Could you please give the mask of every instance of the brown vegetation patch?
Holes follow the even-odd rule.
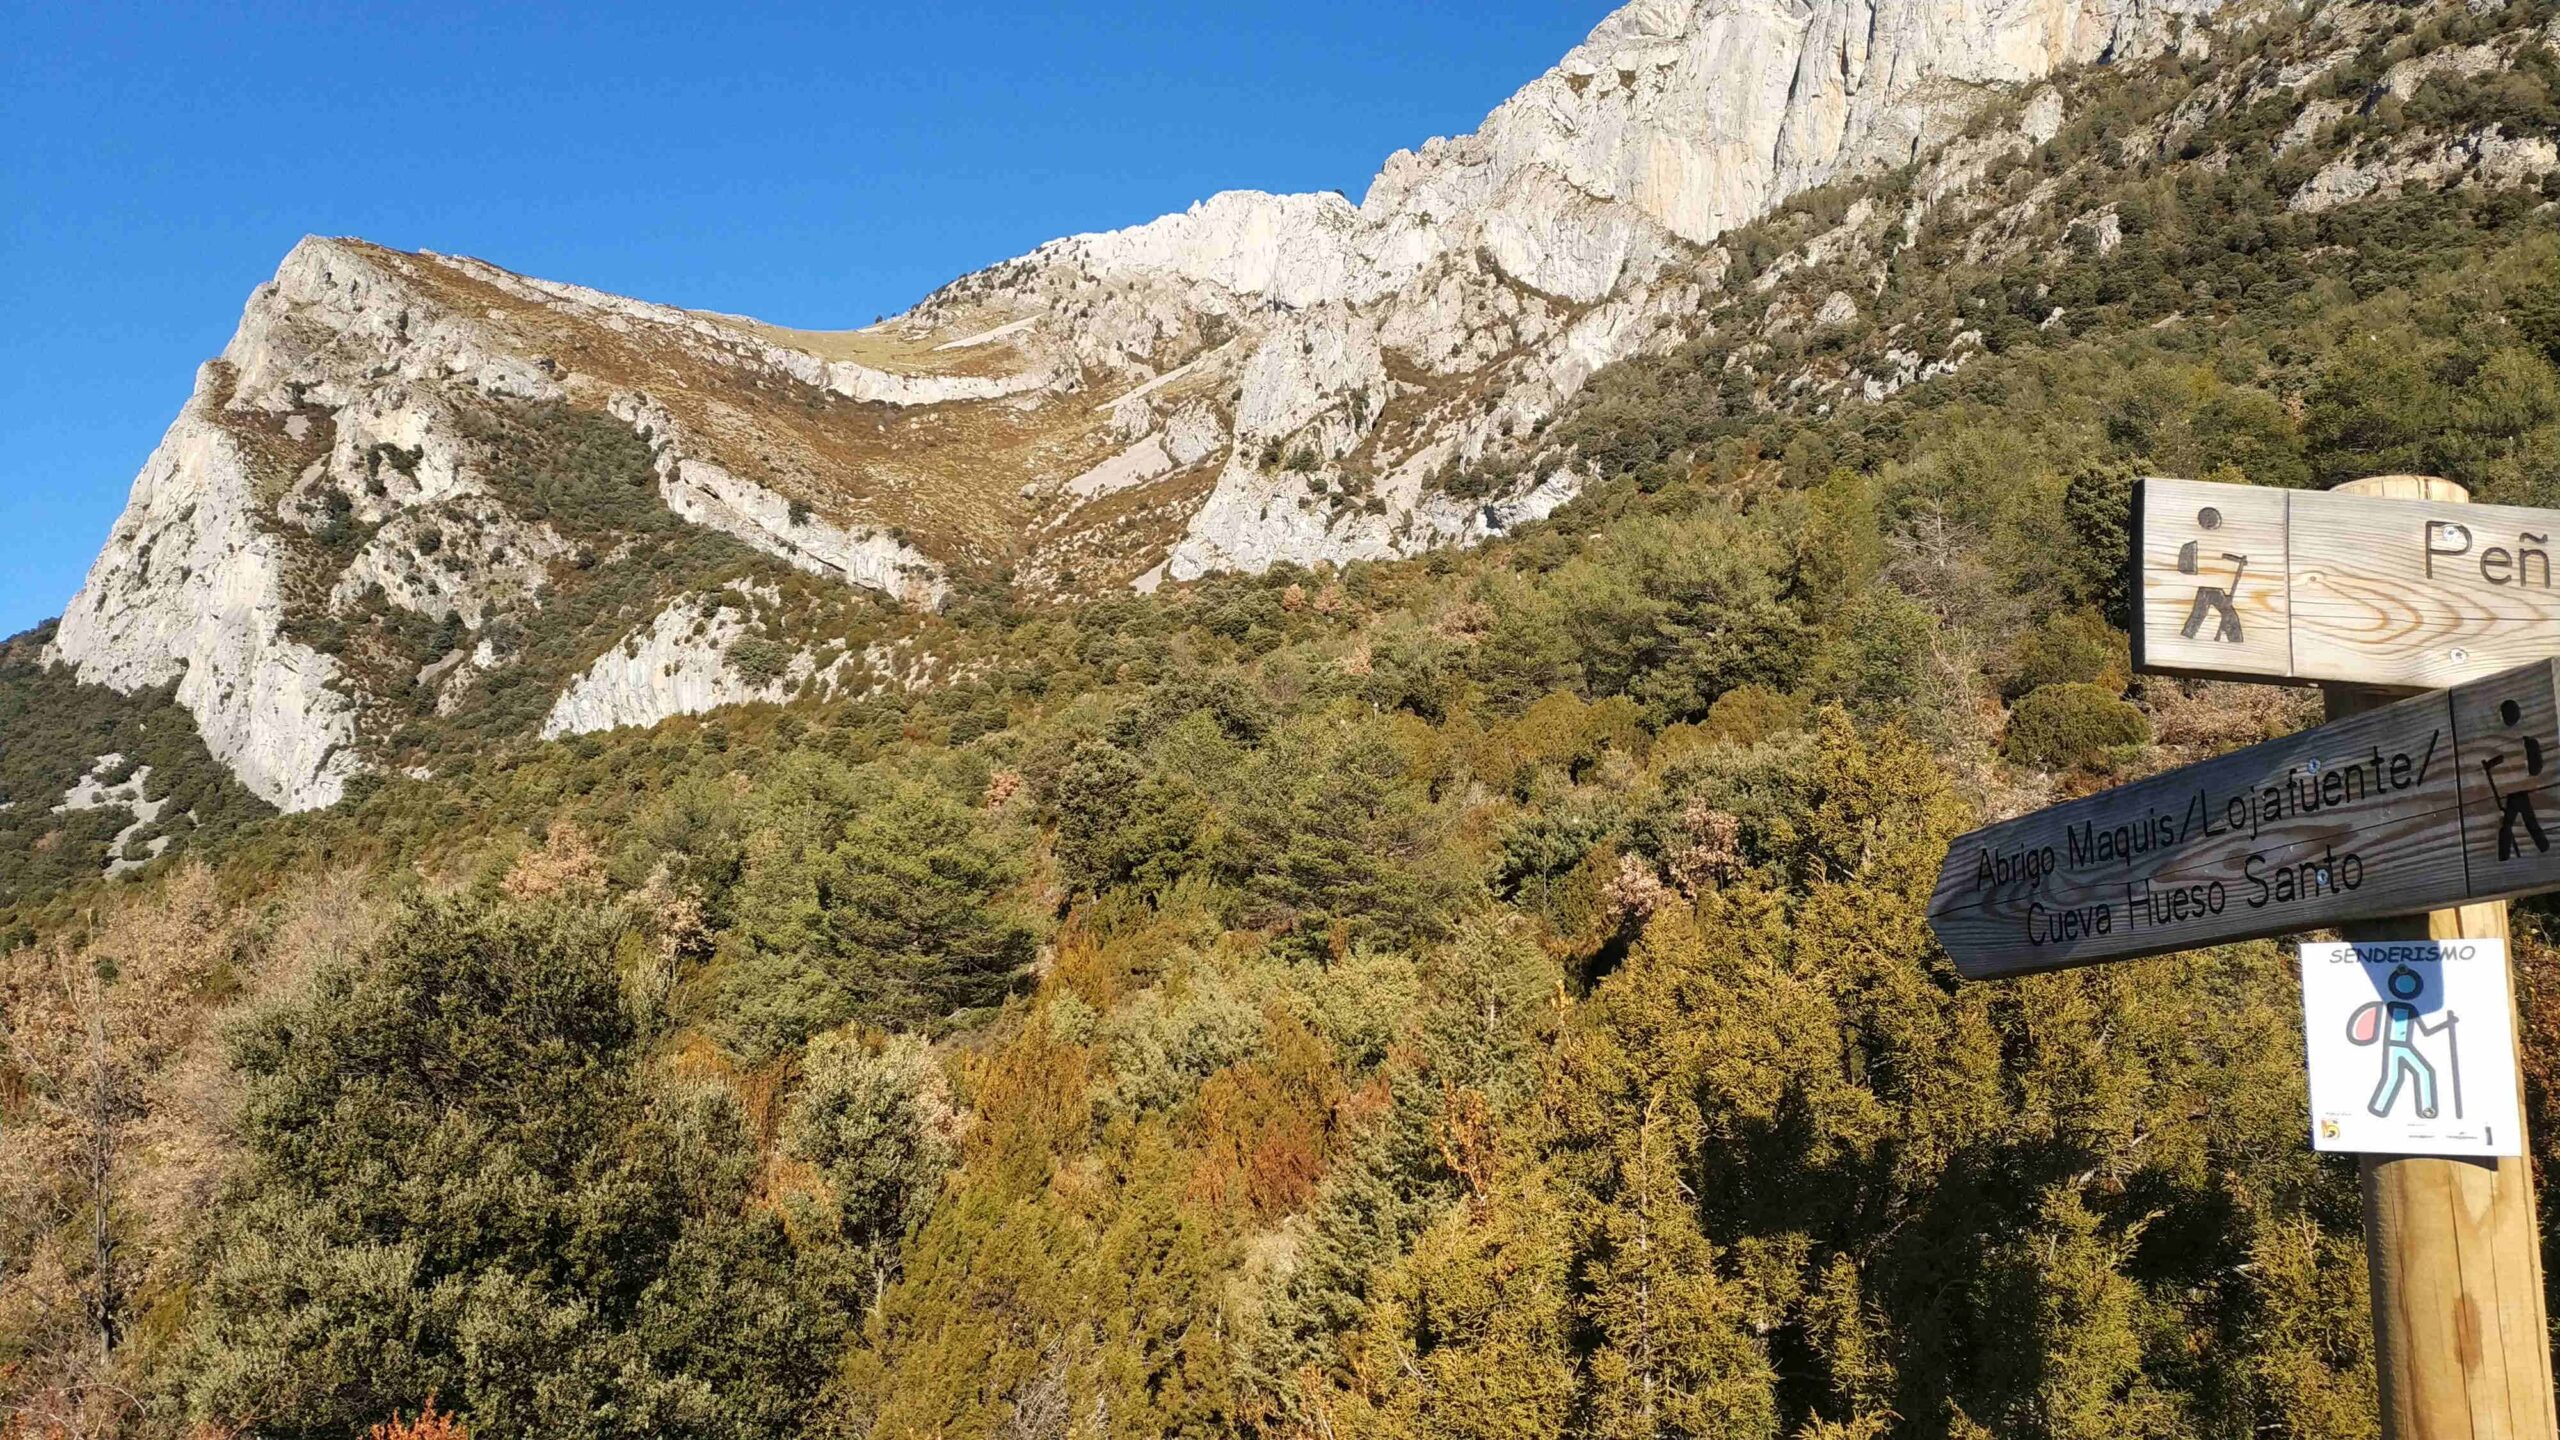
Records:
[[[953,568],[1002,565],[1018,553],[1029,512],[1022,488],[1078,473],[1111,453],[1104,419],[1073,399],[1033,395],[915,407],[860,403],[801,383],[765,365],[743,336],[729,351],[697,334],[638,326],[628,332],[584,323],[553,305],[525,299],[450,262],[383,251],[376,254],[462,314],[482,316],[528,352],[556,361],[577,404],[598,408],[618,393],[638,391],[665,406],[693,435],[699,458],[720,465],[840,524],[891,531]],[[945,354],[952,366],[979,364],[978,351],[1010,348],[990,345]]]

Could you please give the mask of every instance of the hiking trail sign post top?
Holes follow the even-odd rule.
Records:
[[[1970,979],[1996,978],[2185,950],[2560,888],[2560,662],[2546,661],[2449,691],[2426,695],[1972,833],[1953,847],[1930,904],[1930,923],[1960,972]]]
[[[2513,1048],[2496,1045],[2509,1004],[2482,981],[2503,980],[2507,910],[2504,897],[2560,888],[2560,589],[2553,576],[2560,512],[2469,506],[2463,488],[2431,477],[2385,475],[2325,495],[2160,479],[2142,481],[2132,515],[2133,660],[2145,672],[2325,685],[2333,724],[1967,835],[1952,851],[1930,906],[1931,925],[1963,975],[1991,979],[2338,925],[2346,946],[2304,948],[2315,1143],[2359,1151],[2383,1435],[2396,1440],[2560,1435],[2533,1198]],[[2381,697],[2414,688],[2435,691],[2389,705]]]
[[[2560,656],[2560,511],[2298,491],[2151,477],[2138,483],[2133,506],[2134,662],[2138,670],[2160,674],[2437,689],[2493,676],[2529,661]]]

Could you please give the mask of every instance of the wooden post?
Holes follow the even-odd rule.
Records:
[[[2540,1440],[2560,1434],[2530,1161],[2367,1156],[2362,1159],[2362,1188],[2384,1435],[2390,1440]],[[2345,926],[2347,940],[2509,939],[2508,906],[2501,902]],[[2377,498],[2467,503],[2464,487],[2432,477],[2388,476],[2348,483],[2340,491]],[[2347,686],[2325,686],[2330,719],[2361,713],[2400,695]]]

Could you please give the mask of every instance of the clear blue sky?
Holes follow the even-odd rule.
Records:
[[[195,366],[225,344],[249,293],[304,233],[354,234],[394,246],[473,254],[521,272],[815,329],[866,324],[951,278],[1065,234],[1138,223],[1224,188],[1361,192],[1391,150],[1473,128],[1487,110],[1550,65],[1614,7],[1608,0],[1102,0],[1044,5],[980,0],[588,5],[127,5],[0,0],[0,515],[0,636],[58,613],[85,573],[139,468],[187,393]]]

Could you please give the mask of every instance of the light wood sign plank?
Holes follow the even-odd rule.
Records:
[[[1930,904],[1931,925],[1964,976],[1985,979],[2158,954],[2560,888],[2560,662],[2547,661],[2447,692],[2433,693],[1973,833],[1954,846]]]
[[[2560,656],[2560,511],[2365,497],[2154,478],[2141,481],[2134,501],[2135,665],[2146,673],[2438,689],[2489,677],[2530,661]]]

